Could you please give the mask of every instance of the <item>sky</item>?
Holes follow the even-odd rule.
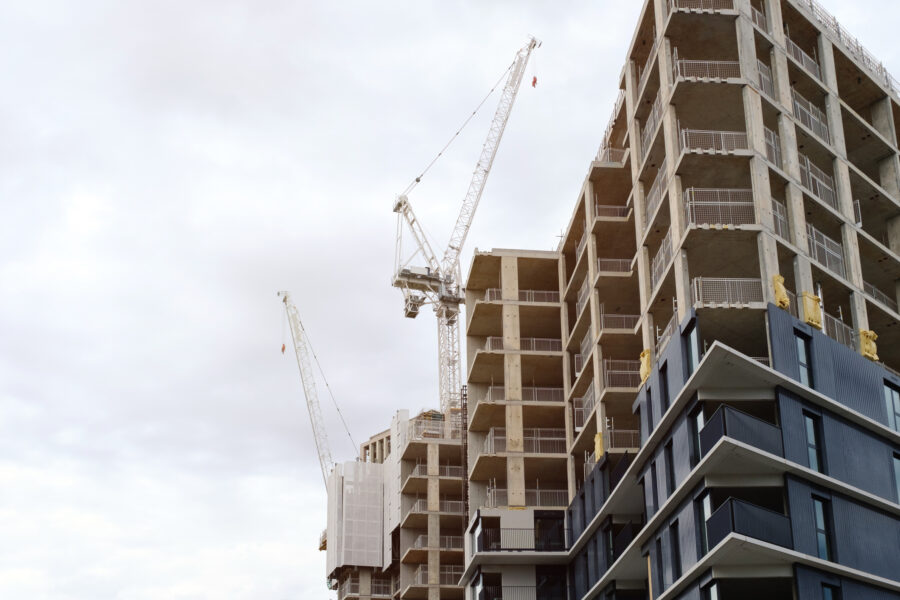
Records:
[[[441,148],[505,70],[530,33],[543,40],[526,72],[539,83],[520,92],[463,254],[464,273],[475,247],[555,249],[612,110],[621,70],[640,7],[637,0],[345,2],[266,0],[89,0],[83,1],[4,1],[0,11],[0,206],[0,599],[264,599],[327,598],[324,555],[316,547],[325,522],[325,493],[295,359],[279,350],[289,339],[277,290],[291,290],[319,361],[356,444],[387,427],[395,410],[437,407],[437,342],[433,314],[404,320],[400,293],[391,287],[396,225],[391,203]],[[409,198],[438,248],[445,246],[494,111],[495,94]],[[891,0],[825,0],[825,5],[899,76],[900,54],[893,42],[900,6]],[[320,379],[319,394],[335,459],[350,460],[356,454]]]

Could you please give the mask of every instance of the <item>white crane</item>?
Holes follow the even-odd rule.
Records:
[[[405,302],[404,311],[407,318],[415,318],[423,304],[431,303],[437,316],[439,356],[439,393],[441,410],[445,413],[460,406],[460,389],[462,381],[460,350],[460,336],[458,318],[462,296],[459,258],[515,100],[531,53],[541,42],[530,36],[528,43],[519,49],[511,66],[489,131],[443,257],[439,260],[432,249],[406,195],[419,182],[420,177],[396,200],[393,209],[398,215],[393,285],[402,290]],[[409,257],[403,259],[402,238],[405,223],[412,235],[415,249]],[[427,263],[424,267],[409,266],[417,256]]]
[[[282,291],[277,293],[284,303],[300,373],[301,380],[307,404],[315,443],[324,480],[327,486],[327,478],[334,467],[334,463],[325,429],[318,398],[311,362],[312,351],[309,346],[305,332],[296,307],[291,301],[288,292]]]

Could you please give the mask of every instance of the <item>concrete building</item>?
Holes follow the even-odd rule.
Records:
[[[468,381],[467,429],[469,504],[462,583],[469,599],[831,599],[900,598],[900,320],[897,308],[900,273],[900,84],[814,0],[646,0],[619,81],[620,95],[596,158],[591,162],[559,252],[504,250],[475,253],[466,285]]]

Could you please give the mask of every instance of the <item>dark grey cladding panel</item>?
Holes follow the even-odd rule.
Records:
[[[841,600],[900,600],[900,594],[885,589],[872,586],[852,579],[842,578],[836,575],[801,565],[795,565],[795,575],[798,600],[820,600],[822,596],[822,586],[826,584],[840,588]]]
[[[794,318],[787,312],[769,303],[768,316],[773,363],[773,368],[794,379],[800,378],[795,337],[795,331],[803,332],[811,338],[814,389],[881,423],[887,424],[886,408],[883,399],[883,386],[886,379],[900,383],[900,379],[876,364],[866,359],[853,350],[833,340],[820,331]]]
[[[688,588],[684,590],[677,596],[677,600],[700,600],[702,599],[700,586],[700,582],[695,581],[690,584]]]

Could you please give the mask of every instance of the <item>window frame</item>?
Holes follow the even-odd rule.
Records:
[[[811,337],[799,331],[795,330],[794,333],[798,367],[798,382],[814,390],[815,379],[813,370]],[[803,354],[801,359],[801,349]]]
[[[807,460],[809,468],[815,471],[825,474],[827,473],[822,432],[822,424],[821,416],[815,414],[805,409],[802,413],[804,424],[803,428],[806,440]],[[814,457],[816,464],[812,465]],[[810,434],[812,434],[812,440],[810,440]]]
[[[666,484],[666,489],[667,497],[671,496],[674,492],[676,488],[676,481],[674,463],[674,459],[673,440],[670,438],[664,446],[663,455],[665,464]]]
[[[681,554],[679,534],[679,524],[677,519],[670,524],[669,529],[670,563],[671,561],[672,578],[673,583],[679,579],[683,573],[681,559]]]
[[[699,463],[702,458],[702,452],[700,434],[706,423],[703,404],[699,401],[691,410],[688,414],[688,423],[691,436],[690,460],[692,470]]]
[[[684,361],[685,379],[689,378],[697,369],[701,360],[699,334],[696,318],[688,323],[682,333],[684,353]]]
[[[833,546],[833,542],[830,500],[819,496],[812,495],[814,528],[816,533],[816,556],[821,559],[833,562],[835,561],[835,551]],[[821,539],[824,539],[825,551],[825,556],[822,555]],[[820,513],[819,508],[821,505],[821,525],[820,522]]]
[[[900,388],[889,381],[885,380],[883,384],[885,403],[887,414],[887,424],[890,429],[900,432]]]

